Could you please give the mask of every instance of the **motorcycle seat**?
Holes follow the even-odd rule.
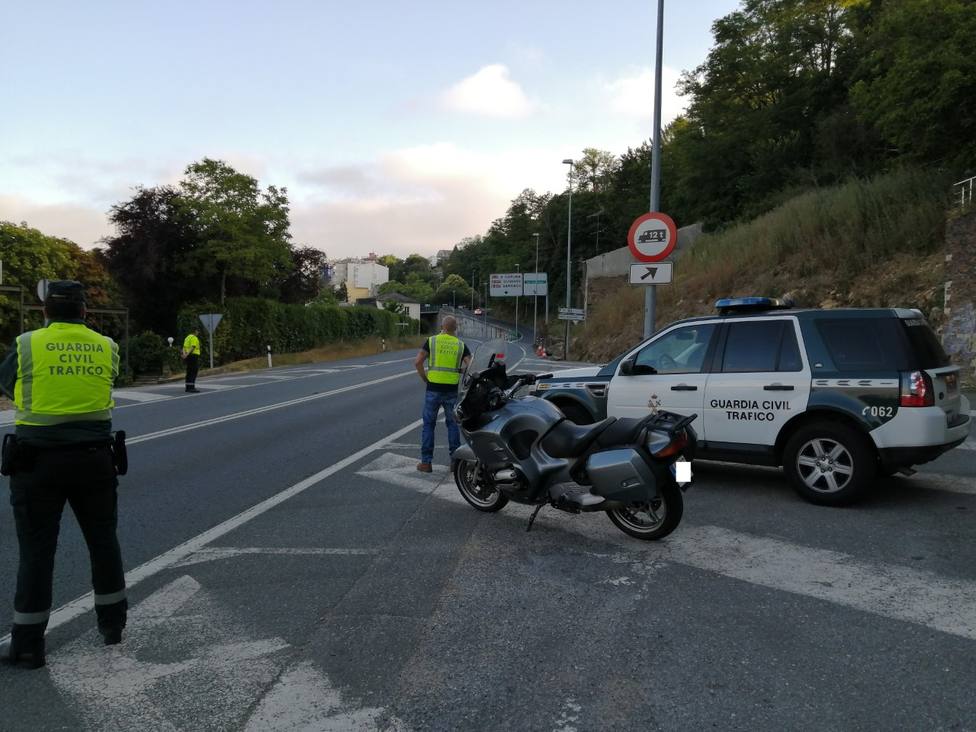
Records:
[[[601,447],[612,447],[631,444],[635,443],[642,428],[642,423],[647,420],[640,418],[618,418],[597,436],[597,444]]]
[[[557,458],[568,458],[577,457],[587,451],[600,436],[618,420],[612,416],[597,423],[586,425],[578,425],[567,419],[561,421],[544,437],[541,447],[551,456]]]

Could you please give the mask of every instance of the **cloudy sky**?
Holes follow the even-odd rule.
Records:
[[[111,232],[105,212],[137,187],[176,182],[187,164],[204,156],[222,158],[268,183],[287,187],[292,204],[292,232],[297,243],[315,245],[333,256],[437,251],[484,230],[522,189],[559,190],[566,184],[562,160],[592,146],[618,153],[650,137],[655,1],[497,0],[482,3],[375,0],[206,0],[54,2],[36,0],[7,6],[0,33],[0,220],[21,221],[89,247]],[[737,0],[665,0],[664,119],[677,115],[684,101],[673,92],[680,71],[700,64],[711,44],[710,22],[737,7]]]

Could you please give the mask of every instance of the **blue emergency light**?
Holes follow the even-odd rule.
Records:
[[[731,298],[718,299],[714,305],[721,315],[733,313],[754,312],[787,308],[792,306],[792,303],[775,298],[752,296],[751,297]]]

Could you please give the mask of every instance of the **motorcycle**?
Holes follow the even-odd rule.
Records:
[[[640,540],[658,540],[668,535],[679,525],[683,511],[683,493],[690,485],[690,480],[679,486],[676,462],[693,458],[697,439],[691,424],[698,415],[683,416],[668,412],[653,413],[644,418],[609,418],[592,425],[578,425],[569,420],[550,401],[525,393],[539,379],[553,375],[508,374],[508,363],[513,363],[520,347],[497,339],[478,347],[463,377],[455,416],[466,442],[452,456],[452,472],[459,492],[471,507],[484,512],[498,512],[510,501],[535,506],[527,531],[544,505],[572,513],[604,512],[618,529]]]

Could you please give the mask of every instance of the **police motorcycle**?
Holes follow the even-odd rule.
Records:
[[[617,528],[636,539],[657,540],[669,535],[679,524],[683,511],[683,492],[690,483],[678,487],[676,461],[693,459],[697,438],[691,426],[697,415],[683,416],[667,412],[655,413],[641,419],[612,417],[592,425],[575,425],[548,401],[525,393],[538,380],[552,375],[508,374],[508,368],[521,354],[517,345],[496,339],[479,346],[462,380],[455,416],[466,442],[452,455],[452,470],[459,493],[473,508],[485,512],[498,512],[510,501],[535,506],[527,531],[544,505],[572,513],[605,512]]]

